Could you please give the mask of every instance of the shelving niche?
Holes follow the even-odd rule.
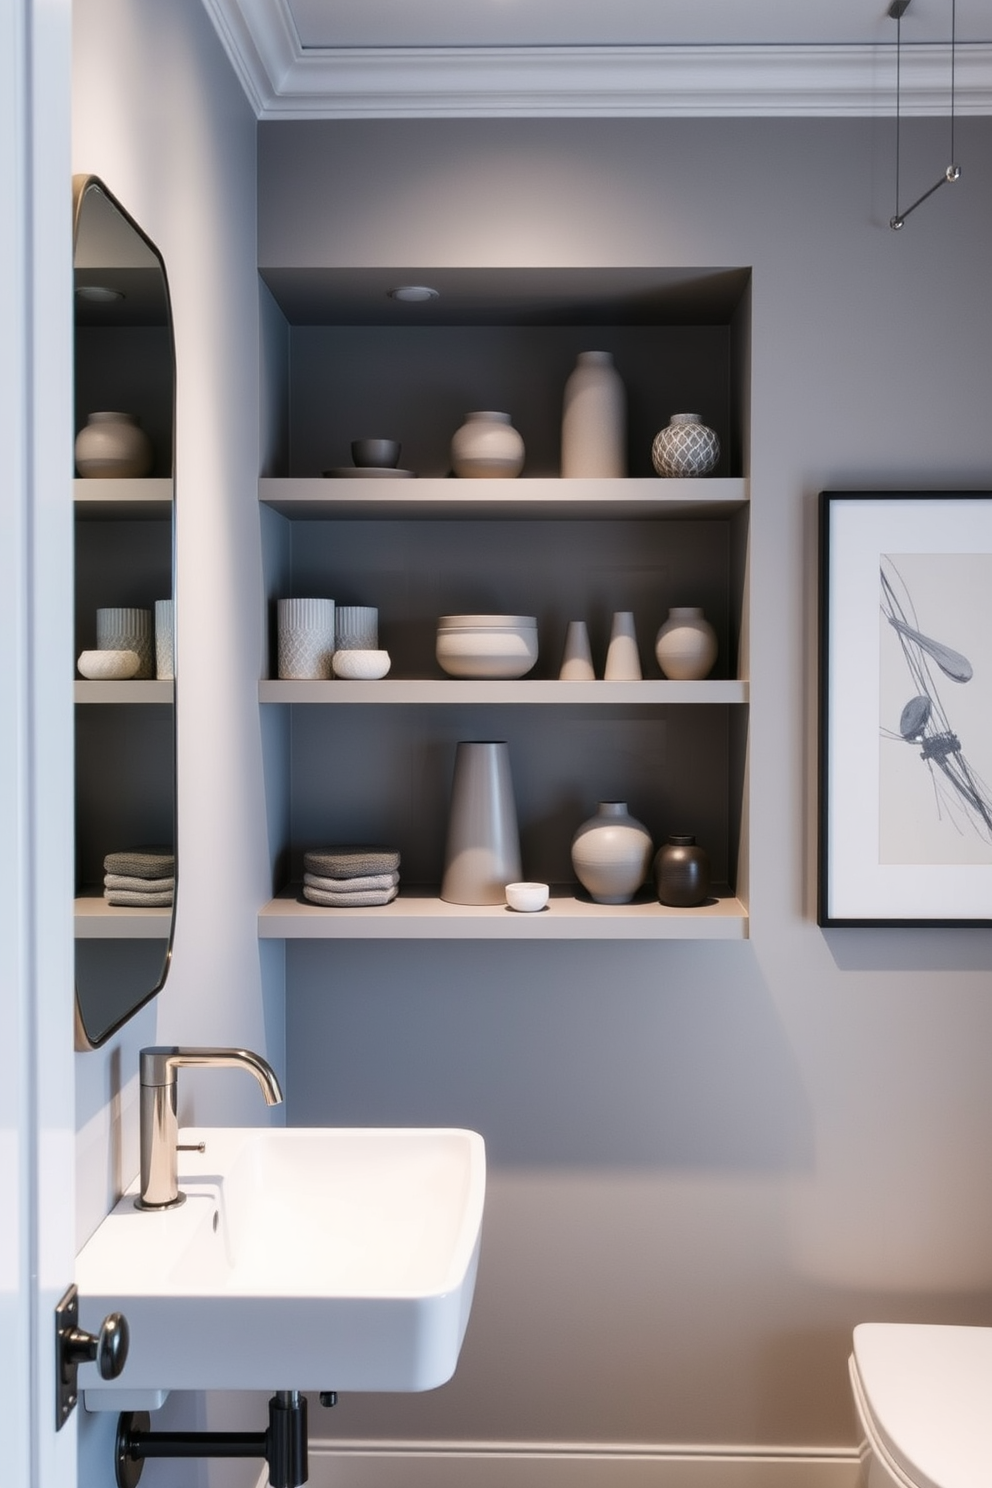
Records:
[[[749,276],[747,270],[416,271],[441,297],[427,306],[397,306],[384,292],[410,272],[261,270],[270,292],[268,386],[275,391],[272,444],[259,485],[272,644],[269,677],[259,685],[266,726],[270,819],[279,824],[277,896],[259,912],[259,934],[267,938],[744,938],[747,934],[746,810]],[[466,737],[509,740],[525,875],[554,885],[551,907],[537,916],[445,904],[437,898],[455,744]],[[660,844],[670,832],[693,831],[710,852],[717,887],[712,905],[682,913],[659,906],[647,890],[633,906],[596,906],[575,886],[568,854],[572,833],[603,799],[624,799]],[[275,681],[274,601],[290,593],[379,607],[381,644],[392,656],[390,677],[375,683]],[[562,389],[579,350],[610,349],[628,388],[629,479],[561,481],[557,474]],[[514,683],[446,679],[433,658],[437,616],[462,611],[536,614],[541,655],[531,675]],[[402,850],[401,896],[388,907],[350,911],[307,906],[299,894],[304,849],[335,841],[384,841]],[[447,472],[450,436],[471,408],[502,408],[525,437],[528,463],[518,480],[454,481]],[[565,684],[557,679],[566,624],[575,617],[587,620],[599,673],[614,610],[635,612],[644,682]],[[712,678],[692,684],[664,681],[654,659],[654,638],[671,605],[701,604],[717,629],[721,651]],[[650,440],[674,411],[697,410],[721,437],[721,464],[708,480],[659,480],[650,470]],[[398,438],[415,479],[322,478],[321,471],[348,466],[350,440],[367,434]]]

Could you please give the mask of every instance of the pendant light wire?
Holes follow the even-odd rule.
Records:
[[[950,162],[939,180],[907,208],[900,212],[901,96],[901,20],[911,0],[892,0],[887,13],[897,22],[896,55],[896,143],[895,178],[896,210],[890,221],[890,229],[899,230],[904,226],[906,218],[944,184],[956,181],[960,178],[961,172],[955,158],[956,71],[956,0],[951,0],[950,156]]]

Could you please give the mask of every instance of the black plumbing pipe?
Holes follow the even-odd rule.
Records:
[[[269,1426],[265,1432],[160,1432],[135,1428],[133,1415],[124,1412],[118,1421],[118,1483],[127,1486],[136,1482],[141,1470],[122,1479],[122,1465],[140,1463],[149,1458],[264,1458],[268,1464],[270,1488],[301,1488],[308,1478],[307,1398],[298,1392],[278,1392],[269,1402]]]

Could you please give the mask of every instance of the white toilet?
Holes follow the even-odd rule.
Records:
[[[991,1488],[992,1482],[992,1328],[909,1324],[865,1323],[855,1327],[850,1372],[854,1399],[864,1435],[859,1488]]]

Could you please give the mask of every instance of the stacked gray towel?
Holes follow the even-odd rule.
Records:
[[[167,907],[173,904],[175,884],[175,858],[171,849],[160,847],[143,847],[108,854],[104,860],[104,898],[107,904],[130,907]]]
[[[307,851],[304,856],[304,896],[307,901],[321,906],[354,908],[387,904],[398,895],[400,855],[396,849],[371,846],[350,845]]]

